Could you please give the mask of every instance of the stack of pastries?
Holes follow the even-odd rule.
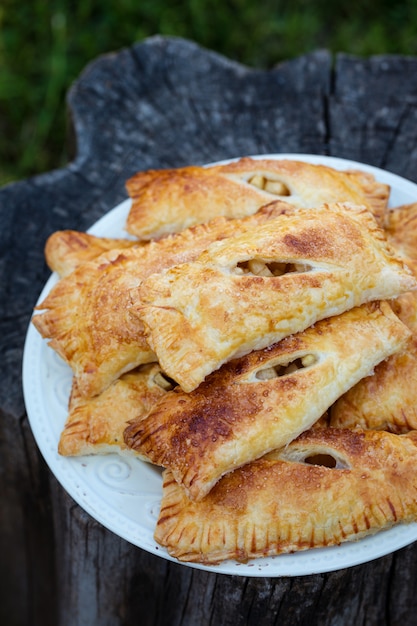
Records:
[[[35,311],[33,325],[70,367],[74,375],[67,420],[59,440],[59,453],[68,456],[115,452],[134,455],[163,469],[162,501],[154,537],[174,558],[211,565],[230,558],[238,561],[337,544],[365,536],[399,523],[417,521],[417,418],[414,393],[417,377],[417,203],[389,209],[390,188],[365,171],[339,171],[327,166],[284,159],[242,158],[227,164],[139,172],[125,184],[132,202],[125,226],[129,239],[103,238],[70,230],[52,233],[44,250],[48,265],[60,278]]]

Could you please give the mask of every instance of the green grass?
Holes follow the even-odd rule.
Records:
[[[19,2],[15,0],[1,0],[0,12],[0,185],[8,182],[62,166],[67,162],[65,93],[87,63],[103,53],[118,50],[155,34],[179,36],[193,40],[232,59],[253,67],[268,68],[285,59],[289,59],[318,48],[326,48],[334,53],[342,51],[363,56],[382,53],[392,53],[417,55],[417,0],[373,0],[369,4],[358,0],[318,0],[314,2],[303,0],[196,0],[86,0],[78,3],[63,0]]]

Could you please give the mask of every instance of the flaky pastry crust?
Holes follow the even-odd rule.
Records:
[[[154,405],[172,386],[164,376],[158,364],[154,363],[138,367],[133,371],[123,375],[100,394],[92,398],[85,398],[79,392],[74,380],[69,401],[68,416],[59,441],[58,450],[61,455],[70,456],[92,455],[131,451],[125,444],[123,434],[129,420],[139,420],[145,416]],[[141,459],[148,460],[143,455]]]
[[[361,380],[338,399],[329,411],[329,422],[332,427],[351,428],[358,427],[376,430],[387,430],[397,434],[406,433],[417,428],[417,411],[416,400],[417,378],[417,294],[413,292],[402,295],[392,306],[398,316],[409,328],[412,333],[402,349],[379,364],[376,368],[373,376]]]
[[[385,230],[388,239],[399,255],[405,259],[415,275],[417,275],[417,202],[393,208],[386,213],[385,222]]]
[[[164,370],[188,393],[196,388],[207,375],[227,361],[276,342],[286,336],[303,330],[315,322],[371,300],[393,298],[410,289],[414,289],[417,283],[410,270],[394,256],[374,218],[365,207],[337,203],[306,212],[295,208],[255,229],[213,244],[193,262],[181,264],[153,276],[142,282],[139,290],[132,291],[132,307],[144,324],[148,341]]]
[[[67,276],[77,267],[83,263],[94,259],[104,252],[115,249],[123,249],[144,244],[133,240],[119,238],[115,239],[95,236],[91,234],[83,232],[71,230],[63,230],[52,233],[48,238],[44,250],[46,263],[51,270],[55,272],[61,277]]]
[[[279,199],[300,207],[311,208],[326,202],[349,202],[366,205],[374,214],[381,224],[388,200],[389,187],[376,181],[371,174],[354,170],[342,172],[327,166],[283,159],[252,159],[248,157],[226,164],[207,167],[192,166],[180,168],[139,172],[127,181],[126,187],[133,203],[126,222],[127,231],[142,239],[148,239],[179,231],[194,224],[205,222],[219,215],[235,218],[240,218],[254,213],[262,206]]]
[[[202,501],[192,502],[175,480],[170,470],[164,472],[162,503],[154,538],[169,551],[170,555],[182,561],[213,564],[229,559],[245,562],[249,559],[321,547],[332,546],[369,535],[400,522],[407,523],[415,520],[417,512],[417,481],[415,469],[417,460],[417,432],[406,435],[397,435],[384,432],[324,428],[307,431],[280,453],[273,453],[225,476]]]
[[[125,431],[125,443],[135,451],[146,456],[154,463],[169,468],[192,500],[201,500],[223,475],[273,450],[284,446],[317,421],[337,398],[363,377],[371,374],[375,365],[403,347],[410,333],[395,315],[387,303],[371,303],[317,323],[303,332],[286,338],[279,343],[230,362],[207,378],[194,392],[186,393],[178,389],[166,394],[154,407],[144,419],[134,421]]]
[[[282,199],[291,204],[306,208],[313,208],[325,202],[350,202],[368,206],[381,225],[389,197],[389,187],[377,181],[372,175],[362,171],[351,170],[342,172],[327,166],[283,159],[254,159],[247,157],[227,164],[208,167],[192,166],[174,169],[150,170],[139,172],[127,181],[126,188],[132,200],[132,206],[127,219],[126,227],[129,232],[142,239],[148,239],[179,231],[194,224],[208,221],[219,215],[235,218],[240,218],[256,212],[260,207],[277,199]]]
[[[198,225],[175,235],[142,246],[125,249],[112,249],[91,261],[82,264],[55,285],[47,297],[36,307],[36,311],[43,311],[32,318],[33,323],[42,336],[50,340],[50,346],[71,366],[80,393],[87,398],[99,394],[121,375],[144,363],[156,361],[155,355],[145,336],[142,323],[137,316],[130,314],[131,290],[139,286],[142,280],[151,274],[173,265],[194,259],[214,241],[221,240],[233,234],[255,228],[291,208],[283,202],[278,202],[242,220],[230,220],[220,217],[207,224]]]
[[[417,379],[417,296],[416,291],[402,295],[392,302],[392,307],[403,323],[407,325],[411,332],[411,336],[403,349],[376,367],[374,376],[362,380],[339,399],[330,410],[330,422],[333,426],[351,428],[356,426],[372,429],[384,429],[396,433],[405,433],[417,428],[417,410],[416,399]],[[386,228],[388,239],[398,255],[402,257],[416,276],[417,274],[417,204],[411,204],[392,209],[387,215],[387,223]]]

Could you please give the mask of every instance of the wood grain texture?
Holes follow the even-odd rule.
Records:
[[[66,168],[9,185],[0,191],[0,348],[2,383],[0,390],[0,469],[3,499],[0,516],[0,623],[9,626],[81,626],[85,625],[114,626],[137,624],[144,626],[244,625],[345,626],[415,626],[417,605],[417,543],[365,565],[334,572],[294,578],[243,578],[196,570],[160,559],[135,547],[106,530],[72,501],[46,467],[34,442],[25,413],[21,384],[21,364],[25,334],[32,308],[49,273],[43,259],[43,245],[49,233],[61,228],[85,229],[127,196],[123,182],[137,170],[208,162],[244,154],[283,152],[306,152],[349,158],[382,167],[417,181],[417,58],[379,56],[366,60],[339,54],[334,60],[327,51],[319,51],[278,65],[270,71],[260,71],[241,66],[185,40],[155,37],[94,61],[85,69],[68,94],[69,137],[73,158]]]

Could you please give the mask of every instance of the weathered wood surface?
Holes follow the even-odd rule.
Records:
[[[124,181],[137,170],[212,161],[244,154],[289,152],[325,154],[367,162],[417,181],[417,58],[381,56],[365,60],[340,54],[333,60],[326,51],[319,51],[279,65],[271,71],[256,71],[237,64],[186,41],[156,37],[97,60],[87,67],[67,95],[74,158],[68,167],[0,189],[1,310],[0,463],[1,481],[0,534],[0,624],[7,626],[49,626],[118,625],[168,626],[274,624],[321,626],[370,625],[409,626],[417,624],[417,543],[370,563],[330,573],[294,578],[245,578],[208,573],[165,561],[128,544],[95,522],[70,499],[47,468],[33,440],[25,412],[21,386],[21,364],[25,333],[34,303],[49,273],[43,260],[43,245],[50,232],[64,228],[84,229],[126,197]]]

